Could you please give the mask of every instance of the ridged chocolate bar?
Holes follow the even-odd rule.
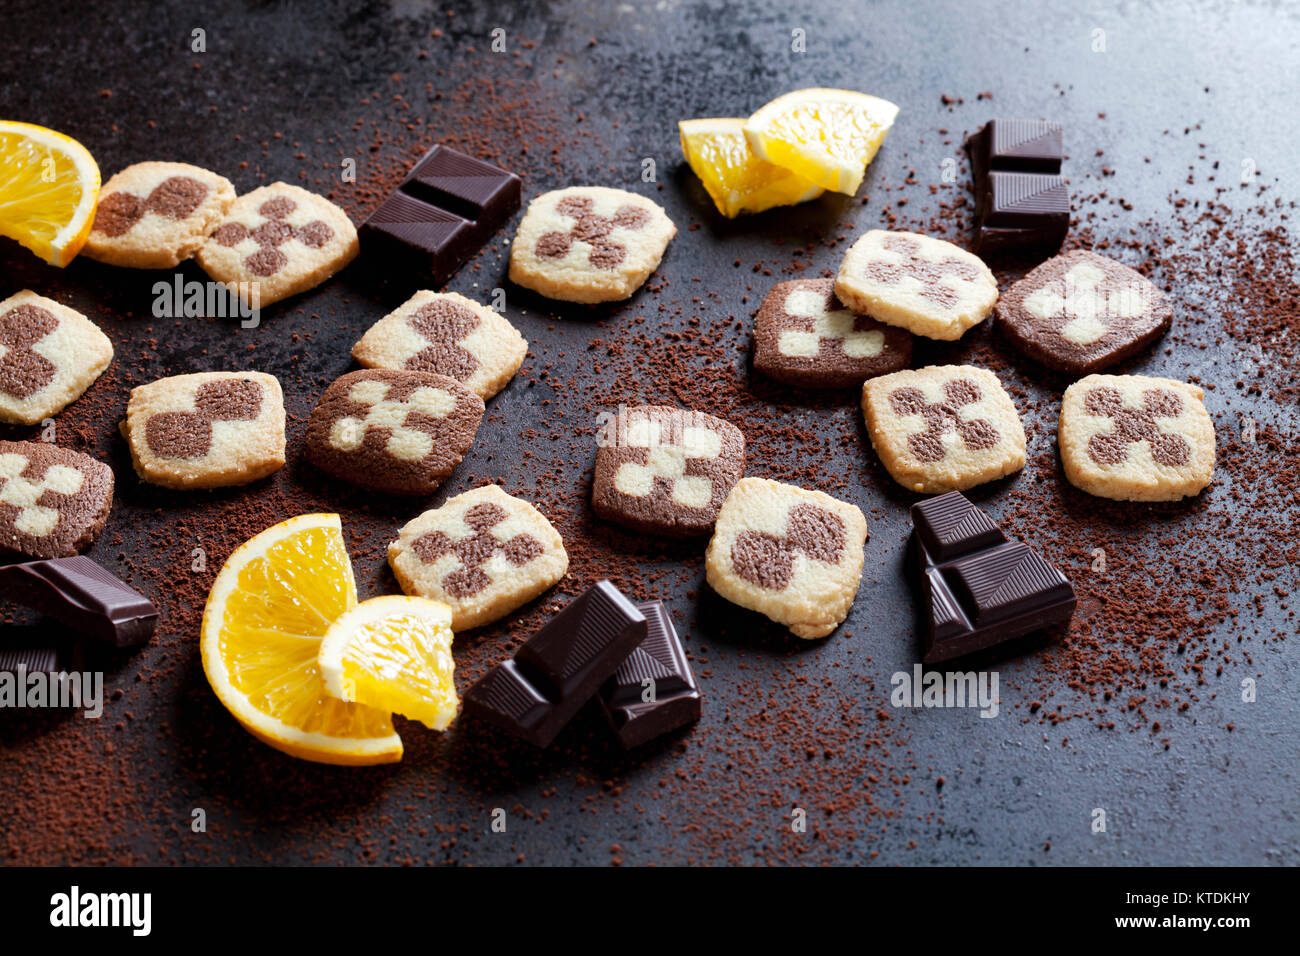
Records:
[[[576,598],[529,639],[512,659],[499,664],[468,690],[463,701],[466,714],[491,723],[540,747],[546,747],[647,636],[647,617],[607,580],[601,582]]]
[[[989,517],[957,491],[916,503],[911,509],[914,530],[908,564],[921,600],[922,629],[925,640],[924,663],[934,663],[959,657],[1036,631],[1068,622],[1077,603],[1070,581],[1036,552],[1021,542],[1009,541]]]
[[[971,158],[976,201],[976,231],[974,250],[982,254],[1031,248],[1053,251],[1060,247],[1068,231],[1070,211],[1068,189],[1060,173],[1063,156],[1063,132],[1060,124],[1036,120],[993,119],[966,140],[965,146]]]
[[[517,175],[439,144],[422,157],[395,191],[382,202],[358,230],[365,259],[388,272],[404,270],[412,272],[411,279],[419,286],[441,286],[492,237],[521,204],[521,180]]]
[[[633,651],[601,689],[600,699],[607,718],[625,748],[631,748],[698,719],[701,713],[701,695],[681,641],[662,602],[654,601],[636,605],[646,618],[648,631],[645,640]]]
[[[92,638],[113,647],[124,647],[147,642],[155,629],[158,613],[153,603],[85,555],[65,558],[27,562],[0,567],[0,599],[24,606],[55,619]]]

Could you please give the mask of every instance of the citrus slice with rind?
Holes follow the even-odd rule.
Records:
[[[381,596],[359,604],[333,622],[320,646],[318,660],[327,691],[341,700],[358,702],[387,711],[395,712],[435,730],[444,730],[456,716],[459,703],[455,688],[450,605],[420,597]]]
[[[399,761],[404,751],[387,712],[339,700],[326,692],[317,661],[320,645],[331,624],[357,605],[355,582],[337,514],[310,514],[286,520],[258,534],[235,550],[216,577],[204,612],[200,654],[207,679],[220,700],[242,726],[263,742],[295,757],[325,763],[356,765]]]
[[[86,148],[66,135],[43,127],[18,122],[0,121],[0,235],[12,238],[53,266],[65,267],[83,247],[93,226],[101,181],[98,165]]]
[[[819,88],[811,88],[788,93],[766,104],[751,116],[744,127],[748,142],[757,156],[824,188],[853,196],[862,182],[866,167],[874,157],[897,116],[898,107],[889,101],[856,91]]]
[[[678,123],[683,152],[691,168],[700,179],[719,212],[731,219],[742,213],[757,213],[775,207],[796,204],[819,197],[825,189],[789,171],[759,158],[750,147],[744,132],[745,120],[738,118],[705,118],[682,121]]]

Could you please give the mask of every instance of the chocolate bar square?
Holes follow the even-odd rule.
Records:
[[[631,748],[698,719],[701,713],[701,695],[681,641],[662,602],[654,601],[636,605],[646,618],[648,630],[646,638],[619,667],[601,689],[600,699],[607,718],[625,748]]]

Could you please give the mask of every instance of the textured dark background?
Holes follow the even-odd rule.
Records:
[[[325,383],[351,367],[348,349],[384,305],[354,272],[268,311],[256,330],[218,321],[152,319],[151,276],[78,261],[63,274],[0,242],[0,295],[28,287],[79,307],[106,326],[118,350],[113,371],[60,418],[60,440],[113,462],[120,489],[108,532],[91,553],[160,600],[165,622],[153,646],[104,660],[110,695],[104,719],[0,713],[0,850],[9,861],[419,861],[584,863],[710,860],[911,863],[1297,863],[1296,671],[1295,614],[1258,583],[1211,573],[1207,587],[1263,616],[1228,620],[1201,644],[1240,647],[1199,689],[1167,692],[1190,707],[1161,715],[1159,732],[1116,699],[1109,717],[1047,721],[1028,702],[1077,716],[1097,708],[1107,687],[1044,675],[1041,648],[1001,660],[1002,714],[889,708],[889,675],[917,660],[910,593],[899,574],[911,497],[891,484],[868,449],[852,394],[813,398],[752,383],[769,407],[750,421],[731,399],[719,410],[664,378],[672,365],[748,385],[748,316],[796,255],[815,274],[836,268],[845,238],[880,223],[887,202],[910,224],[958,235],[950,207],[969,174],[940,178],[965,133],[993,115],[1052,117],[1065,123],[1077,222],[1098,238],[1126,239],[1142,222],[1179,235],[1170,196],[1215,197],[1209,170],[1221,163],[1222,202],[1247,209],[1259,196],[1235,187],[1244,159],[1263,169],[1276,213],[1255,218],[1259,230],[1277,225],[1295,198],[1294,64],[1300,56],[1300,12],[1288,4],[886,3],[552,3],[447,5],[408,0],[366,4],[53,3],[6,0],[0,37],[0,116],[53,126],[88,145],[105,175],[146,158],[191,161],[228,175],[241,192],[278,178],[330,193],[359,220],[398,170],[430,142],[448,138],[525,173],[525,196],[577,182],[622,186],[654,195],[680,228],[659,273],[628,307],[580,317],[509,288],[509,314],[532,344],[525,370],[492,404],[471,455],[431,503],[491,478],[540,503],[574,545],[569,592],[603,574],[670,602],[702,676],[706,713],[697,728],[627,757],[617,752],[590,711],[544,756],[466,727],[440,739],[403,725],[408,758],[396,768],[344,771],[292,762],[247,737],[214,700],[198,665],[197,616],[214,569],[248,532],[307,509],[342,512],[364,597],[393,588],[382,546],[418,508],[331,485],[298,461],[304,419]],[[845,628],[824,642],[802,644],[707,593],[698,545],[666,550],[599,527],[586,504],[594,411],[623,399],[690,399],[746,428],[754,474],[824,473],[827,488],[862,505],[872,527],[862,588]],[[839,197],[733,224],[718,219],[679,156],[678,118],[745,114],[785,90],[818,85],[858,88],[896,101],[903,110],[857,201]],[[131,387],[164,374],[253,367],[280,375],[292,419],[289,467],[254,489],[185,496],[139,486],[114,427]],[[1221,537],[1214,548],[1245,559],[1230,490],[1240,473],[1221,448],[1242,414],[1296,429],[1294,408],[1220,389],[1206,399],[1221,436],[1219,481],[1199,502],[1097,520],[1095,543],[1128,556],[1108,573],[1126,581],[1161,575],[1157,539]],[[1029,539],[1081,581],[1088,576],[1088,548],[1038,533],[1032,510],[1117,514],[1063,488],[1053,450],[1055,383],[1016,362],[1011,366],[1032,442],[1026,473],[975,495],[998,518]],[[1215,288],[1174,288],[1182,332],[1129,369],[1228,383],[1240,373],[1214,314],[1189,332],[1186,312]],[[462,676],[479,673],[548,613],[542,606],[457,644]],[[504,281],[508,231],[447,287],[481,298]],[[1140,618],[1112,625],[1131,658],[1170,650],[1131,650]],[[926,346],[922,361],[962,360],[964,347]],[[810,833],[789,832],[790,807],[810,808]],[[336,172],[343,157],[358,159],[359,183],[341,183]],[[1259,674],[1259,701],[1240,702],[1239,680]],[[489,833],[489,811],[511,809],[508,833]],[[656,159],[660,188],[640,181],[642,158]],[[206,573],[187,571],[194,546],[210,551]],[[707,362],[686,348],[702,332],[715,352]],[[1109,812],[1106,835],[1089,832],[1093,807]],[[490,54],[490,31],[505,28],[509,52]],[[791,29],[806,30],[808,53],[790,53]],[[193,807],[207,811],[207,833],[189,831]],[[192,30],[206,30],[207,53],[190,52]]]

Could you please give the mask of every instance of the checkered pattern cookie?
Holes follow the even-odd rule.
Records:
[[[1058,442],[1066,478],[1077,487],[1099,497],[1133,501],[1172,501],[1200,493],[1212,480],[1216,451],[1214,426],[1202,402],[1203,390],[1197,386],[1170,379],[1140,376],[1090,375],[1071,385],[1064,394],[1058,430]]]
[[[373,369],[348,373],[332,383],[322,396],[310,418],[305,439],[308,458],[322,470],[352,483],[386,493],[418,495],[432,493],[460,462],[471,447],[485,409],[482,399],[453,379],[425,372]]]
[[[860,237],[846,254],[835,281],[835,293],[848,308],[884,323],[905,328],[918,335],[941,340],[955,340],[990,314],[998,297],[997,283],[991,271],[978,257],[946,241],[914,233],[872,230]]]
[[[495,311],[459,294],[421,291],[370,328],[352,350],[353,357],[364,367],[428,372],[453,378],[485,401],[503,389],[524,362],[528,343],[513,325]]]
[[[915,492],[934,493],[962,490],[1014,473],[1026,464],[1026,439],[1016,408],[995,375],[986,370],[970,366],[933,366],[915,370],[905,370],[867,381],[864,386],[862,404],[867,430],[882,463],[896,481]]]
[[[259,305],[263,307],[319,285],[347,265],[359,252],[358,233],[345,212],[326,198],[286,183],[274,183],[236,198],[197,254],[198,263],[212,279],[227,285],[232,292],[239,293],[238,283],[251,283],[258,291]]]
[[[168,377],[132,390],[122,431],[127,440],[137,475],[146,482],[174,489],[199,489],[248,484],[278,470],[285,463],[285,414],[281,388],[276,377],[261,372],[209,372]]]
[[[779,283],[769,292],[755,318],[755,369],[780,382],[807,388],[841,388],[855,386],[870,377],[907,367],[911,359],[912,337],[906,330],[880,323],[846,309],[834,293],[834,279],[804,279]]]
[[[492,623],[546,591],[565,575],[569,559],[559,533],[537,509],[524,500],[509,495],[496,485],[487,485],[450,498],[440,507],[423,513],[403,527],[389,547],[389,562],[404,593],[440,600],[452,607],[452,627],[456,632]]]
[[[54,301],[24,290],[0,302],[0,422],[15,424],[37,424],[60,411],[83,394],[108,366],[113,357],[113,347],[105,334],[82,314]]]
[[[637,194],[604,187],[572,187],[542,194],[530,202],[512,245],[509,274],[513,282],[550,298],[581,303],[596,303],[628,299],[658,266],[677,229],[659,205]]]
[[[1077,250],[1045,261],[1009,288],[996,307],[1003,331],[1020,350],[1049,368],[1078,377],[1101,370],[1139,353],[1167,331],[1172,321],[1172,308],[1160,290],[1138,272],[1118,262],[1086,250]]]
[[[865,517],[857,506],[818,492],[770,480],[750,477],[741,479],[730,492],[718,516],[715,531],[706,552],[706,574],[709,585],[724,598],[787,626],[796,637],[811,639],[828,636],[843,622],[854,600],[860,582],[867,529]]]
[[[170,162],[146,162],[132,165],[113,176],[102,189],[93,226],[82,252],[90,258],[112,265],[148,269],[171,268],[195,254],[236,197],[234,186],[224,177],[192,165]]]
[[[48,443],[0,441],[0,552],[18,553],[38,560],[70,556],[88,548],[104,526],[112,506],[114,483],[113,473],[108,465],[86,455]]]
[[[643,406],[622,410],[602,430],[596,458],[593,488],[593,508],[599,516],[647,533],[684,537],[709,533],[732,486],[743,476],[745,465],[744,433],[727,421],[703,413],[666,406]]]

